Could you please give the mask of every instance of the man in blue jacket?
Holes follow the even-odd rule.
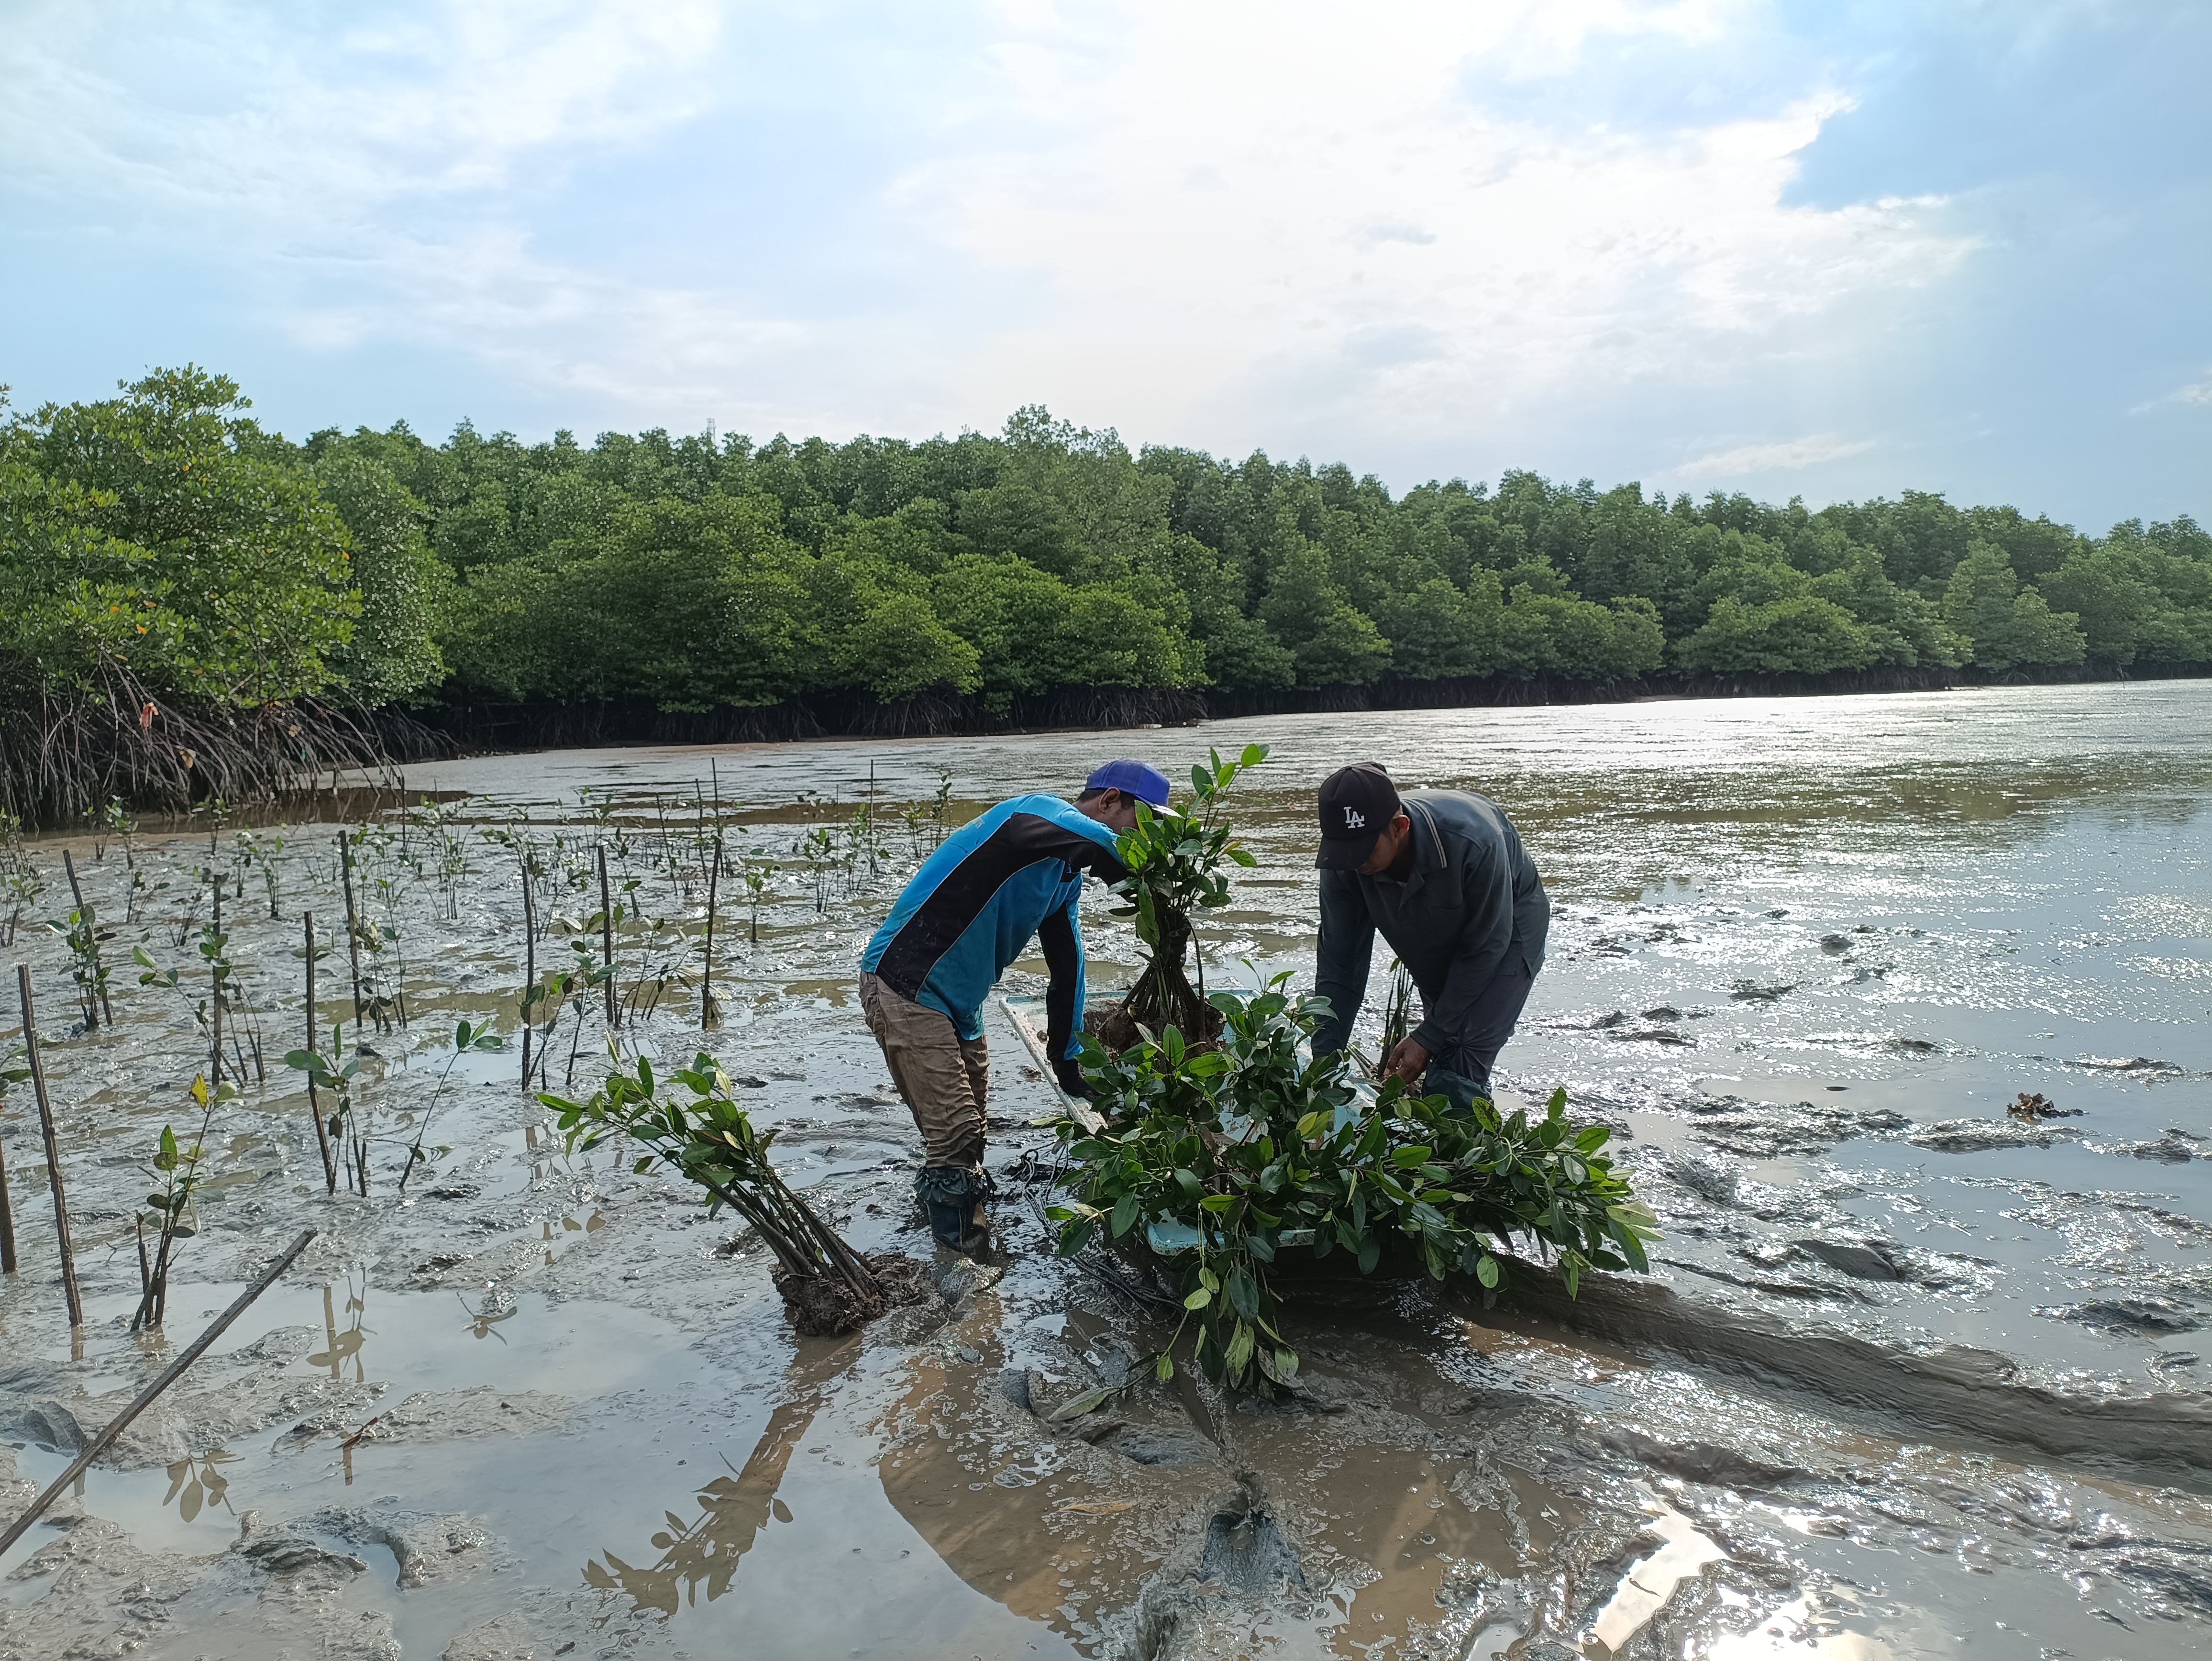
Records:
[[[1085,870],[1112,884],[1127,876],[1115,854],[1119,833],[1134,826],[1137,801],[1165,806],[1170,783],[1158,770],[1133,760],[1116,760],[1094,771],[1074,804],[1040,793],[1002,802],[951,835],[919,869],[862,955],[860,989],[864,1015],[924,1139],[926,1163],[915,1185],[937,1238],[957,1250],[974,1250],[987,1239],[975,1223],[990,1186],[982,1167],[987,1125],[988,1052],[982,1029],[982,1006],[1000,976],[1036,937],[1048,969],[1047,1051],[1062,1089],[1083,1093],[1078,1056],[1085,983],[1078,904]]]
[[[1362,762],[1332,773],[1321,789],[1320,912],[1316,990],[1330,1000],[1333,1014],[1313,1035],[1316,1055],[1343,1049],[1363,1001],[1376,934],[1379,930],[1411,975],[1423,1005],[1421,1023],[1383,1059],[1384,1072],[1465,1107],[1473,1098],[1491,1096],[1491,1068],[1516,1024],[1544,957],[1550,908],[1540,879],[1512,823],[1492,800],[1471,792],[1423,790],[1401,797],[1381,764]]]

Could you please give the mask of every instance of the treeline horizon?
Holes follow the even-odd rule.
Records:
[[[2212,538],[2191,519],[2122,521],[2097,536],[2008,506],[1956,507],[1931,491],[1811,509],[1712,491],[1701,501],[1507,470],[1497,482],[1432,481],[1398,495],[1346,466],[1123,443],[1025,406],[995,435],[845,441],[602,433],[586,447],[565,430],[538,444],[462,423],[436,444],[406,426],[322,430],[297,441],[260,427],[234,381],[194,367],[155,372],[107,399],[9,413],[0,427],[0,727],[68,705],[140,716],[168,703],[241,710],[312,701],[364,709],[624,704],[689,715],[836,696],[885,705],[953,697],[995,713],[1063,691],[1265,695],[1485,678],[1628,684],[1657,675],[1815,676],[1971,667],[1994,675],[2212,666]]]

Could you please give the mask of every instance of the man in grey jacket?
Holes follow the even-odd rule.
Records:
[[[1313,1035],[1316,1055],[1344,1048],[1364,999],[1376,931],[1379,930],[1412,976],[1423,1007],[1419,1025],[1384,1058],[1385,1071],[1461,1105],[1491,1094],[1491,1067],[1516,1024],[1544,956],[1550,907],[1539,875],[1512,824],[1497,805],[1475,793],[1428,789],[1401,798],[1381,764],[1362,762],[1332,773],[1320,792],[1320,922],[1316,991],[1329,999],[1334,1013]]]

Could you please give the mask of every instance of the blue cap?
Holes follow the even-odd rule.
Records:
[[[1151,765],[1132,759],[1119,759],[1109,762],[1095,770],[1086,781],[1086,789],[1115,788],[1139,798],[1156,808],[1164,808],[1168,803],[1170,787],[1166,776]]]

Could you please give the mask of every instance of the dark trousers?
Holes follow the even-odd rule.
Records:
[[[1530,993],[1534,977],[1516,942],[1470,1008],[1463,1025],[1450,1046],[1432,1056],[1423,1082],[1424,1093],[1444,1095],[1463,1111],[1474,1098],[1489,1098],[1492,1093],[1491,1074],[1496,1058],[1513,1032]]]

